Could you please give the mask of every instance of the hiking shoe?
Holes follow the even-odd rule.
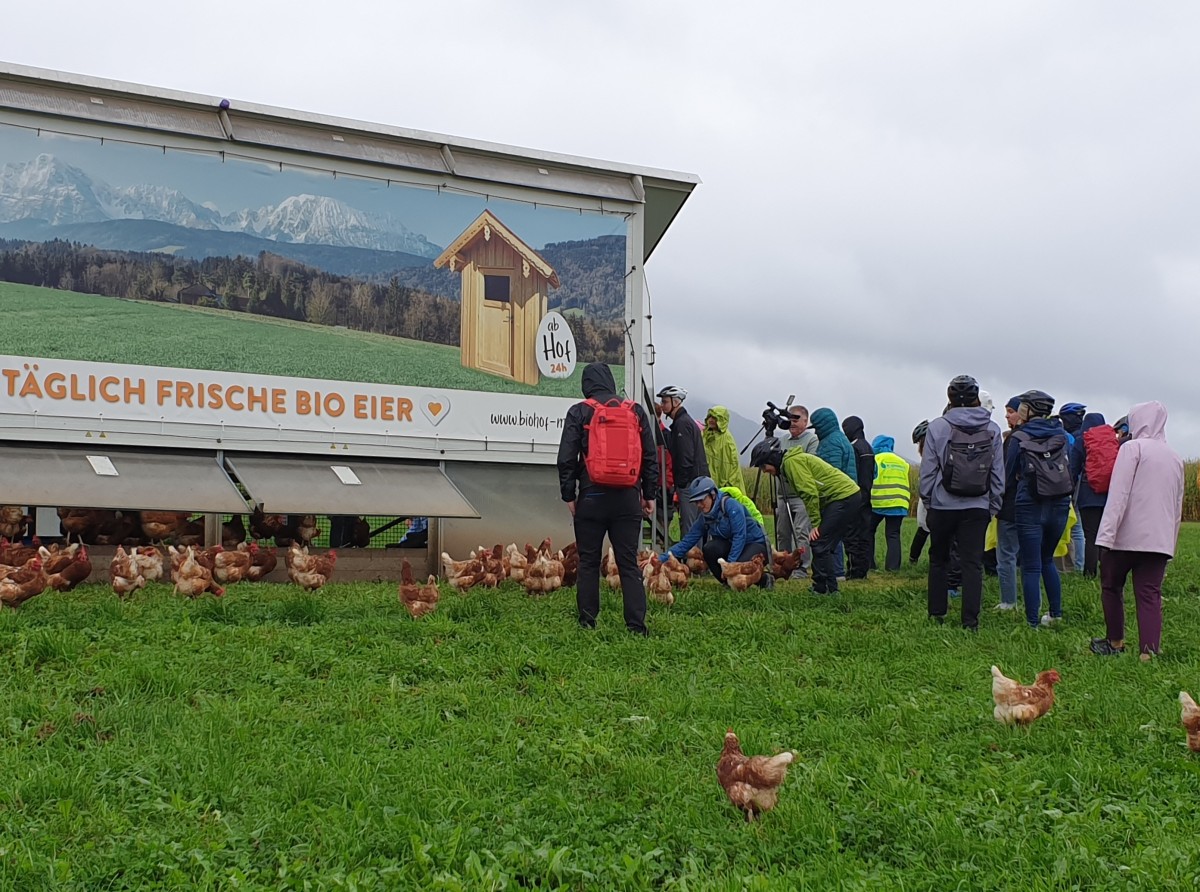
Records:
[[[1055,625],[1062,621],[1062,616],[1053,616],[1049,614],[1043,614],[1040,620],[1040,625],[1045,626]]]
[[[1002,601],[996,605],[993,609],[1000,611],[1008,611],[1016,609],[1016,604]]]
[[[797,569],[792,571],[789,577],[789,580],[802,580],[807,578],[808,574],[802,569]]]
[[[1125,647],[1114,647],[1108,639],[1104,638],[1092,638],[1090,645],[1090,650],[1095,654],[1105,656],[1117,655],[1124,653]]]
[[[763,583],[761,587],[765,590],[773,590],[775,583],[775,579],[773,575],[767,572],[763,577]]]

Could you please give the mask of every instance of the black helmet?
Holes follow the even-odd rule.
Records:
[[[928,426],[928,420],[923,420],[915,427],[912,433],[912,440],[913,444],[917,444],[926,437]]]
[[[750,462],[753,467],[760,468],[768,464],[777,468],[781,466],[783,451],[779,440],[775,437],[769,437],[754,446],[751,452]]]
[[[1018,398],[1021,404],[1028,406],[1030,417],[1049,417],[1053,411],[1055,399],[1044,391],[1034,389],[1022,393]]]
[[[976,379],[968,375],[958,375],[948,385],[947,394],[949,402],[952,407],[958,407],[969,406],[977,403],[979,398],[979,385]]]

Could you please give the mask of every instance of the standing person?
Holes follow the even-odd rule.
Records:
[[[836,414],[829,407],[821,407],[812,414],[812,424],[820,441],[816,455],[853,480],[858,483],[857,461],[853,447],[841,429]],[[842,532],[840,538],[834,545],[834,559],[836,575],[839,580],[850,577],[845,568],[844,545],[855,553],[861,546],[861,538],[855,538],[861,517],[856,515],[852,526]],[[853,571],[855,578],[866,578],[866,561],[860,559]],[[852,565],[856,555],[852,554]]]
[[[910,547],[910,563],[915,564],[919,561],[929,536],[927,520],[927,511],[924,501],[918,498],[916,508],[917,529]],[[912,436],[912,442],[917,448],[919,458],[923,458],[924,446],[929,421],[923,420],[914,429]]]
[[[800,496],[793,491],[786,477],[779,475],[778,480],[778,495],[775,518],[778,548],[790,552],[797,548],[803,549],[800,564],[789,578],[798,579],[806,577],[812,569],[812,552],[809,541],[811,530],[808,513]],[[796,447],[809,454],[817,453],[819,441],[815,431],[808,425],[809,415],[807,408],[800,405],[793,405],[788,408],[789,436],[782,441],[781,448],[785,453]]]
[[[770,571],[770,554],[764,530],[747,509],[735,496],[720,491],[713,480],[707,476],[695,479],[683,497],[697,505],[698,518],[695,524],[683,534],[681,541],[660,555],[660,561],[665,562],[670,554],[682,562],[690,549],[704,540],[702,551],[710,572],[723,585],[728,585],[722,575],[719,558],[732,563],[751,560],[757,555],[763,557],[765,569],[758,583],[761,588],[772,589],[775,581]]]
[[[928,613],[939,622],[944,622],[949,591],[948,572],[952,547],[957,546],[962,578],[962,627],[974,631],[978,628],[983,582],[982,559],[988,522],[1000,509],[1004,488],[1001,435],[986,409],[980,405],[978,383],[973,377],[964,375],[954,378],[947,387],[948,407],[944,415],[929,422],[920,471],[920,498],[926,505],[931,540],[927,595]]]
[[[1058,415],[1068,439],[1069,454],[1073,453],[1075,445],[1081,435],[1081,431],[1086,411],[1085,404],[1070,402],[1060,408]],[[1086,543],[1085,534],[1081,520],[1070,527],[1070,541],[1071,561],[1076,573],[1083,573],[1085,568],[1085,557]],[[1072,502],[1078,519],[1079,516],[1079,506],[1073,497]]]
[[[849,441],[855,454],[856,466],[856,479],[859,484],[861,497],[860,520],[858,531],[861,540],[851,553],[860,553],[865,560],[860,579],[866,577],[866,571],[875,568],[875,529],[872,506],[872,496],[877,466],[872,445],[866,440],[863,420],[857,416],[848,416],[841,424],[843,432]],[[857,568],[852,565],[850,569],[851,578],[857,576]]]
[[[834,543],[841,539],[856,521],[861,497],[855,480],[814,455],[797,448],[784,453],[778,439],[771,437],[757,444],[751,452],[751,464],[770,475],[784,477],[802,500],[809,516],[812,528],[810,535],[813,553],[812,573],[813,577],[812,592],[818,594],[838,594],[838,581],[833,562]]]
[[[579,562],[577,589],[578,622],[583,628],[594,628],[600,608],[599,577],[603,540],[607,533],[620,573],[626,627],[635,634],[645,635],[646,596],[637,560],[643,517],[653,515],[658,475],[652,423],[642,407],[630,401],[620,403],[612,373],[607,363],[594,362],[586,366],[582,374],[582,391],[585,401],[573,405],[566,413],[557,461],[561,497],[573,515]],[[590,461],[600,433],[588,430],[598,409],[616,404],[632,415],[630,424],[622,424],[619,419],[605,426],[605,436],[626,438],[612,447],[615,454],[628,455],[628,440],[636,435],[642,452],[637,477],[622,485],[599,485],[590,479],[596,468]]]
[[[662,413],[673,420],[667,435],[667,446],[672,458],[672,468],[678,503],[681,536],[694,525],[698,515],[698,508],[684,496],[691,484],[697,477],[708,476],[709,471],[700,430],[683,405],[688,391],[675,386],[661,388],[657,395]]]
[[[1099,553],[1096,541],[1119,448],[1118,435],[1100,413],[1088,413],[1084,418],[1080,433],[1077,437],[1071,453],[1072,474],[1076,484],[1075,500],[1080,524],[1085,537],[1083,576],[1093,579],[1097,573]]]
[[[872,442],[875,475],[870,497],[870,507],[872,514],[870,529],[870,545],[873,553],[876,531],[880,523],[884,523],[886,548],[885,567],[887,571],[899,571],[901,564],[901,532],[903,519],[909,514],[911,501],[910,464],[894,452],[895,438],[879,435]]]
[[[1066,435],[1059,419],[1050,417],[1054,406],[1053,397],[1043,391],[1031,390],[1020,395],[1018,411],[1019,425],[1009,438],[1017,444],[1006,457],[1006,480],[1008,487],[1015,489],[1015,520],[1019,545],[1022,587],[1026,618],[1032,628],[1058,622],[1062,617],[1061,581],[1054,559],[1054,552],[1065,530],[1070,510],[1070,496],[1073,489]],[[1043,583],[1050,612],[1039,617]]]
[[[1015,513],[1015,489],[1006,486],[1000,511],[997,515],[997,572],[1000,590],[1000,601],[996,609],[1003,611],[1015,609],[1017,600],[1017,573],[1019,546]],[[1019,406],[1021,397],[1013,397],[1005,405],[1007,428],[1003,435],[1003,452],[1006,469],[1012,451],[1016,449],[1017,443],[1012,440],[1012,432],[1020,425]]]
[[[728,409],[722,406],[714,406],[707,412],[702,438],[709,474],[719,487],[731,486],[740,488],[745,485],[737,446],[729,429],[730,414]]]
[[[1184,463],[1167,444],[1165,432],[1167,410],[1159,401],[1136,404],[1128,414],[1131,439],[1118,453],[1096,542],[1100,549],[1101,596],[1106,625],[1106,638],[1092,639],[1091,650],[1100,655],[1118,654],[1124,650],[1124,590],[1127,577],[1132,572],[1141,659],[1145,661],[1160,652],[1162,625],[1161,589],[1167,563],[1175,553],[1180,525],[1184,487]]]

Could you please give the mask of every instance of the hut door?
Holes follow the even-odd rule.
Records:
[[[513,347],[512,276],[509,270],[481,270],[483,298],[481,302],[477,346],[478,368],[509,377],[513,377]]]

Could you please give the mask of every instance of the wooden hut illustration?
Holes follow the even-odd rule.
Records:
[[[461,365],[532,385],[539,383],[539,372],[535,354],[537,329],[548,308],[548,291],[561,285],[556,272],[540,255],[526,244],[489,211],[485,210],[434,261],[434,267],[461,273]]]

